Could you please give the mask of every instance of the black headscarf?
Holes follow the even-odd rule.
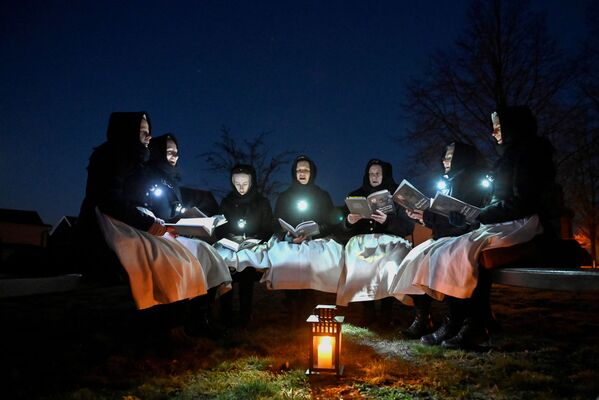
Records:
[[[519,146],[524,143],[534,140],[537,136],[537,124],[536,119],[530,108],[522,105],[523,106],[512,106],[500,107],[497,111],[501,128],[502,144],[497,146],[500,154],[507,151],[511,148]]]
[[[317,169],[315,164],[310,158],[305,155],[299,155],[294,161],[291,168],[291,173],[293,185],[297,185],[308,186],[314,184],[316,177],[317,173]],[[297,179],[296,171],[297,165],[301,161],[307,161],[310,166],[310,177],[306,185],[301,184]]]
[[[362,188],[366,193],[368,195],[374,192],[382,190],[387,190],[392,193],[394,192],[398,185],[394,180],[393,175],[392,166],[390,163],[383,161],[379,159],[371,159],[367,164],[364,172]],[[382,181],[380,185],[374,187],[370,184],[369,175],[369,168],[374,165],[380,165],[382,169]]]
[[[237,164],[231,169],[230,174],[230,182],[233,190],[229,196],[234,197],[243,202],[246,201],[251,201],[257,191],[257,181],[256,172],[253,166],[246,164]],[[246,194],[242,195],[238,192],[233,183],[233,174],[246,174],[251,176],[250,186]]]
[[[141,122],[144,118],[148,123],[149,129],[151,133],[151,123],[149,115],[145,112],[142,111],[138,112],[115,112],[111,113],[107,130],[107,145],[114,147],[123,158],[132,161],[143,161],[147,159],[148,155],[148,150],[140,140],[140,128]]]
[[[167,142],[168,140],[172,140],[177,147],[177,151],[180,152],[176,137],[171,133],[168,133],[151,139],[149,146],[150,158],[148,165],[161,171],[163,175],[174,183],[177,183],[181,181],[181,176],[177,167],[170,164],[166,158]]]
[[[459,142],[453,142],[446,146],[443,156],[446,154],[448,148],[453,145],[454,146],[454,150],[451,162],[450,170],[446,174],[449,179],[451,179],[468,168],[476,166],[482,166],[482,156],[475,146]]]

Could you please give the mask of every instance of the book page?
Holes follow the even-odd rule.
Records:
[[[279,223],[283,229],[296,238],[298,235],[296,231],[292,226],[282,219],[280,218],[278,218]]]

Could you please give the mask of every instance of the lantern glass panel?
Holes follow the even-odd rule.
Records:
[[[335,350],[336,340],[335,336],[313,336],[313,361],[314,363],[313,368],[324,369],[335,369]]]

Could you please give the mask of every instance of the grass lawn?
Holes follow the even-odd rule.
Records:
[[[0,305],[2,328],[0,377],[2,398],[94,399],[443,399],[596,399],[599,395],[599,294],[582,294],[495,287],[493,293],[494,309],[504,330],[478,352],[453,351],[423,346],[416,341],[404,339],[396,332],[411,322],[412,309],[397,303],[394,308],[395,327],[390,328],[360,327],[366,315],[361,303],[340,309],[347,321],[343,328],[342,362],[345,366],[344,375],[338,379],[333,376],[307,377],[304,372],[308,366],[308,329],[306,324],[294,323],[283,304],[284,296],[257,285],[253,321],[247,328],[232,329],[217,339],[190,339],[171,334],[152,314],[134,311],[127,293],[46,296],[1,300]],[[307,309],[319,304],[334,304],[334,295],[312,292]],[[438,304],[435,309],[437,319],[444,312],[444,305]]]

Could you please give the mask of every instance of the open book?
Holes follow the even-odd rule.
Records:
[[[393,195],[393,200],[404,208],[412,210],[418,209],[419,210],[425,210],[429,208],[431,204],[430,198],[422,193],[406,180],[404,178],[396,190]]]
[[[319,228],[317,223],[313,221],[308,221],[302,222],[295,227],[292,226],[283,220],[284,219],[279,218],[278,220],[282,228],[294,237],[303,236],[312,236],[320,234]]]
[[[183,236],[196,236],[202,238],[211,237],[215,228],[228,222],[223,215],[217,215],[212,217],[198,218],[181,218],[177,223],[166,223],[165,225],[175,228],[176,233]]]
[[[186,210],[182,215],[186,218],[208,218],[208,216],[203,212],[196,207],[195,206],[191,208]]]
[[[253,247],[261,243],[261,240],[252,238],[244,240],[240,243],[236,241],[225,238],[220,239],[216,242],[222,245],[222,246],[227,248],[233,251],[237,251]]]
[[[480,213],[481,209],[453,197],[438,193],[437,194],[430,205],[430,211],[448,217],[451,211],[455,211],[459,212],[465,216],[468,223],[474,222]]]
[[[383,190],[372,193],[366,197],[354,196],[346,197],[345,202],[351,214],[360,214],[363,218],[368,218],[377,210],[387,214],[392,213],[394,210],[393,198],[388,190]]]

